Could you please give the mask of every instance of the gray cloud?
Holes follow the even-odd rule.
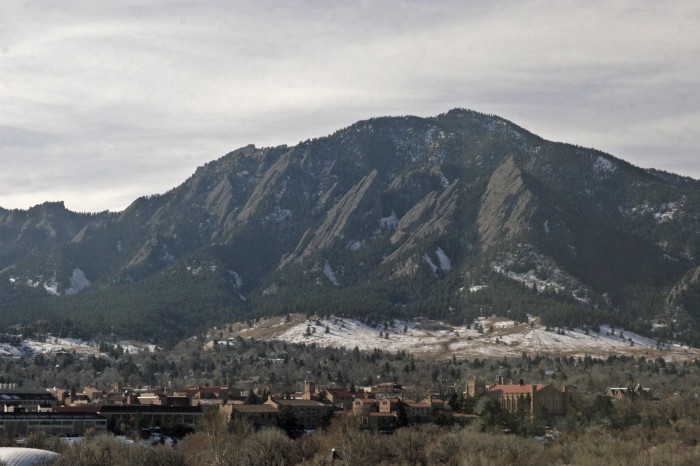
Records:
[[[696,149],[700,128],[700,6],[691,0],[664,4],[642,1],[593,2],[507,1],[376,2],[226,1],[50,1],[2,2],[0,17],[9,18],[0,33],[0,206],[24,208],[48,200],[65,200],[69,208],[80,210],[122,209],[138,195],[162,192],[180,183],[198,166],[244,144],[275,145],[325,135],[365,117],[400,114],[433,115],[458,106],[500,115],[546,138],[601,149],[639,165],[700,177],[700,160]]]

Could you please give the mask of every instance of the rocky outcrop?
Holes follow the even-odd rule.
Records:
[[[109,216],[108,214],[89,215],[77,214],[66,209],[63,202],[47,202],[25,211],[19,210],[0,210],[0,245],[4,242],[18,244],[22,243],[39,245],[46,242],[51,243],[64,243],[73,239],[86,225]]]
[[[684,276],[670,291],[665,301],[662,319],[678,330],[682,330],[694,320],[698,320],[700,316],[700,267],[696,267]]]
[[[256,211],[261,202],[265,196],[275,192],[275,188],[278,182],[289,166],[291,161],[291,154],[288,152],[279,157],[277,161],[270,166],[256,185],[250,197],[238,216],[236,218],[236,223],[246,223]]]
[[[217,218],[219,222],[223,222],[231,212],[234,193],[231,183],[227,177],[225,177],[218,183],[212,191],[211,190],[205,199],[203,207],[209,213]]]
[[[337,188],[339,183],[336,181],[320,198],[314,208],[314,212],[319,212],[324,210],[328,208],[328,204],[332,197],[336,195]]]
[[[444,233],[450,224],[457,205],[458,193],[458,181],[455,181],[442,192],[436,191],[430,193],[406,213],[400,220],[395,232],[390,239],[392,244],[403,242],[394,252],[385,258],[383,262],[390,262],[396,259],[415,246],[417,241],[430,235]]]
[[[286,263],[293,259],[302,260],[317,251],[327,248],[334,240],[342,238],[347,228],[353,219],[363,216],[372,216],[379,213],[379,179],[377,170],[373,170],[345,194],[342,199],[329,210],[323,223],[315,232],[307,231],[292,255],[287,258]]]
[[[481,199],[481,206],[477,220],[480,246],[485,250],[500,242],[512,241],[530,230],[530,221],[536,209],[533,195],[527,188],[523,179],[522,172],[512,156],[508,156],[491,176],[485,192]]]

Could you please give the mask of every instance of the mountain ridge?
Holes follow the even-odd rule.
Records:
[[[548,323],[573,326],[620,322],[636,332],[700,343],[700,312],[693,299],[700,282],[687,278],[700,262],[700,182],[668,173],[642,169],[600,151],[547,141],[502,118],[459,108],[434,117],[382,117],[358,122],[328,136],[301,142],[297,145],[260,148],[249,144],[199,168],[185,182],[163,194],[140,198],[119,213],[79,214],[67,211],[62,203],[48,203],[26,210],[0,210],[0,326],[52,325],[68,332],[98,332],[110,328],[154,340],[185,335],[212,324],[233,319],[300,311],[343,313],[369,319],[422,316],[461,323],[495,313],[521,320],[533,309]],[[90,285],[67,297],[77,275]],[[477,293],[462,291],[485,284]]]

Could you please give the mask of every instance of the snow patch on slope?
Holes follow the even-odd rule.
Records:
[[[235,271],[229,269],[229,273],[233,278],[235,282],[235,286],[238,290],[243,285],[243,281],[241,276]]]
[[[423,259],[428,265],[431,269],[434,274],[436,272],[438,268],[429,256],[428,254],[424,254]]]
[[[330,282],[335,286],[339,286],[339,281],[338,283],[337,277],[328,260],[325,260],[324,266],[323,269],[323,273]]]
[[[103,356],[99,349],[101,341],[93,340],[88,341],[72,338],[65,338],[48,335],[42,340],[31,340],[33,339],[19,340],[17,344],[4,343],[0,343],[0,357],[23,358],[43,354],[74,352],[78,355],[85,356],[91,355],[96,356]],[[141,343],[123,340],[106,343],[114,348],[121,347],[124,351],[133,354],[145,351],[153,352],[157,349],[155,345]]]
[[[484,289],[488,288],[488,285],[474,285],[469,288],[469,292],[471,293],[475,293]]]
[[[654,213],[654,218],[657,224],[661,224],[673,220],[678,210],[677,203],[673,202],[667,202],[669,203],[662,204],[657,212]]]
[[[264,222],[273,221],[279,223],[291,218],[292,218],[293,214],[290,209],[283,209],[276,205],[272,212],[264,217],[263,220]]]
[[[442,249],[443,248],[438,247],[436,250],[436,254],[437,254],[441,270],[446,271],[444,272],[451,270],[451,261],[449,258]]]
[[[519,249],[509,253],[498,262],[492,263],[492,270],[510,279],[521,283],[539,292],[550,291],[558,293],[570,292],[575,299],[585,303],[589,303],[589,288],[564,271],[550,258],[538,253],[532,246],[521,245]]]
[[[396,214],[392,209],[391,215],[387,217],[379,218],[379,226],[381,230],[392,231],[396,229],[399,223],[399,219],[397,218]]]
[[[346,246],[347,249],[351,251],[357,251],[362,247],[363,243],[360,241],[349,241]]]
[[[594,172],[598,175],[601,176],[613,173],[615,172],[617,168],[614,163],[605,157],[599,156],[594,163],[593,168]]]
[[[89,287],[92,283],[88,280],[84,272],[80,269],[76,268],[77,269],[73,269],[72,274],[70,279],[71,287],[65,290],[65,295],[73,295],[78,293]]]
[[[58,290],[58,286],[59,286],[58,282],[54,279],[49,282],[44,283],[43,286],[47,293],[53,296],[57,296],[60,294]]]

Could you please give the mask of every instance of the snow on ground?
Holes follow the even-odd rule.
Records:
[[[350,241],[346,246],[347,249],[353,251],[357,251],[362,247],[363,243],[359,241]]]
[[[416,353],[442,352],[445,342],[460,336],[476,336],[478,333],[465,327],[455,327],[447,326],[439,330],[424,330],[418,323],[395,320],[393,325],[385,328],[382,324],[374,328],[355,319],[330,318],[318,320],[312,319],[296,325],[273,337],[272,339],[294,343],[314,343],[323,346],[354,348],[356,346],[362,350],[371,350],[375,348],[393,352],[406,351]]]
[[[601,175],[608,173],[613,173],[617,167],[609,159],[599,156],[596,160],[593,167],[596,174]]]
[[[428,254],[424,254],[423,258],[426,263],[428,264],[431,269],[433,273],[437,273],[436,272],[438,268],[431,259]]]
[[[396,214],[392,209],[391,215],[387,217],[379,218],[379,225],[381,230],[392,231],[396,229],[399,223],[399,219],[397,218]]]
[[[79,355],[102,355],[99,349],[100,341],[87,341],[70,338],[64,338],[52,336],[48,336],[41,340],[20,340],[18,344],[14,345],[7,343],[0,343],[0,358],[18,358],[29,357],[40,354],[46,354],[68,352],[74,352]],[[113,347],[120,346],[124,351],[132,354],[147,351],[154,352],[157,346],[143,343],[122,340],[115,343],[106,343]]]
[[[71,295],[76,294],[92,285],[91,283],[87,278],[84,272],[80,269],[76,268],[77,269],[73,269],[72,274],[70,278],[71,287],[66,290],[65,293],[67,295]]]
[[[296,343],[314,343],[320,346],[354,348],[370,352],[375,348],[391,352],[405,351],[423,357],[448,358],[454,356],[463,358],[486,357],[519,357],[523,352],[572,357],[583,357],[587,355],[598,358],[606,358],[610,355],[624,355],[651,358],[662,357],[668,360],[682,360],[700,357],[700,351],[692,348],[666,345],[660,348],[655,340],[621,329],[603,325],[598,332],[581,329],[567,330],[547,328],[539,324],[536,317],[525,323],[519,323],[508,319],[495,317],[481,318],[470,328],[466,326],[455,326],[424,320],[413,322],[395,320],[392,324],[385,327],[383,323],[374,327],[357,320],[344,318],[308,319],[300,315],[290,320],[279,317],[261,321],[252,327],[244,328],[239,324],[238,335]]]
[[[229,273],[233,278],[235,282],[237,290],[238,289],[242,287],[243,283],[242,277],[235,271],[233,270],[229,270]]]
[[[677,203],[673,202],[669,202],[660,206],[659,211],[654,213],[654,218],[658,224],[673,220],[678,210]]]
[[[43,285],[48,294],[55,296],[59,296],[58,287],[58,283],[55,279],[45,283]]]
[[[90,344],[90,343],[71,338],[47,337],[44,341],[32,340],[23,340],[21,345],[26,348],[28,353],[37,354],[45,354],[50,353],[71,351],[75,350],[76,353],[87,354],[95,354],[100,353],[96,346]]]
[[[530,288],[535,288],[539,291],[550,290],[557,292],[562,292],[566,290],[564,286],[558,283],[555,278],[551,279],[541,279],[537,277],[537,272],[533,269],[524,273],[517,273],[511,270],[507,270],[506,267],[500,264],[497,264],[492,267],[494,271],[514,281],[522,283]],[[551,275],[560,275],[558,269],[555,269]]]
[[[338,286],[339,286],[339,281],[338,283],[337,277],[328,260],[325,260],[324,266],[323,269],[323,273],[326,277],[333,285]]]
[[[451,261],[444,251],[443,252],[442,248],[438,247],[436,250],[436,253],[438,257],[440,265],[441,270],[446,271],[452,270],[451,269]]]
[[[474,293],[482,290],[487,288],[489,286],[487,285],[474,285],[469,288],[469,292],[472,293]]]

